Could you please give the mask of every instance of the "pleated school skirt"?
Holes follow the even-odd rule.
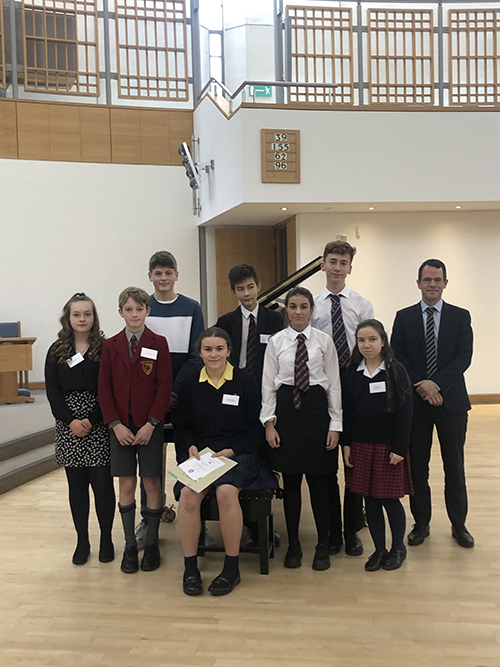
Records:
[[[330,421],[327,397],[323,388],[318,385],[310,386],[306,392],[301,392],[301,406],[299,410],[295,409],[293,403],[293,387],[289,385],[282,385],[277,392],[276,420],[276,427],[281,441],[280,448],[270,450],[270,464],[273,469],[283,473],[328,474],[336,471],[338,466],[338,454],[336,450],[326,451],[326,442]]]
[[[406,495],[413,495],[413,489],[409,454],[396,465],[390,465],[389,460],[391,449],[389,445],[376,443],[364,443],[352,442],[351,447],[350,458],[353,468],[345,467],[345,478],[346,486],[354,493],[366,496],[372,496],[378,498],[400,498]]]

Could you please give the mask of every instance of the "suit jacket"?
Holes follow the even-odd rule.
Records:
[[[265,307],[259,306],[257,321],[257,339],[256,366],[260,385],[262,378],[264,357],[267,346],[267,342],[262,344],[260,337],[261,334],[271,335],[283,329],[283,319],[280,313]],[[239,362],[242,340],[242,319],[243,317],[240,306],[237,309],[219,317],[216,325],[224,330],[229,334],[232,344],[230,359],[230,363],[237,368],[239,367]]]
[[[172,383],[171,361],[167,342],[165,337],[154,333],[145,327],[134,356],[130,361],[128,341],[124,330],[104,342],[102,350],[98,386],[98,395],[105,425],[118,420],[127,427],[129,423],[129,407],[130,405],[133,420],[137,427],[142,427],[150,416],[163,423],[171,395]],[[143,347],[159,351],[156,360],[150,359],[142,354]]]
[[[443,399],[443,405],[450,414],[456,414],[467,411],[471,408],[465,384],[464,373],[471,363],[473,343],[473,335],[469,311],[443,302],[437,345],[437,369],[432,379],[440,388]],[[419,303],[397,312],[394,322],[391,343],[396,357],[405,367],[413,384],[426,378],[425,336],[421,305]],[[417,399],[416,409],[422,406],[423,400],[416,393]]]

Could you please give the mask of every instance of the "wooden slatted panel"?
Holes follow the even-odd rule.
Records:
[[[115,0],[118,61],[118,97],[184,101],[189,99],[186,35],[186,15],[185,0]]]
[[[368,27],[368,65],[370,88],[370,104],[425,104],[432,105],[434,101],[433,27],[433,10],[370,9],[367,13]]]
[[[99,96],[99,70],[97,36],[97,6],[95,0],[23,0],[23,20],[25,67],[25,90],[93,96]]]
[[[5,89],[6,85],[5,54],[4,22],[3,15],[2,7],[0,4],[0,89]]]
[[[449,59],[450,105],[500,103],[500,9],[456,9],[448,11],[449,31]]]
[[[337,87],[333,94],[333,102],[340,104],[353,104],[353,64],[352,13],[350,8],[287,6],[287,18],[291,18],[292,30],[292,80],[297,82],[324,83],[336,83]],[[289,102],[327,103],[329,99],[329,90],[319,85],[313,88],[293,87],[289,88]]]

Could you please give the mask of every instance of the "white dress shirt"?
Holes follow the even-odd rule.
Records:
[[[297,336],[302,332],[306,338],[305,344],[308,352],[309,385],[319,385],[326,391],[330,421],[329,431],[342,431],[341,389],[337,354],[332,338],[326,334],[308,325],[303,332],[296,331],[290,327],[271,336],[265,353],[262,386],[262,406],[260,418],[263,424],[270,420],[276,421],[276,393],[282,384],[294,386],[295,359],[297,344]]]
[[[362,320],[374,318],[374,313],[373,306],[369,300],[345,286],[339,293],[342,316],[346,333],[348,346],[351,354],[356,344],[355,337],[356,328]],[[314,298],[315,307],[310,319],[310,324],[314,327],[326,333],[332,338],[331,306],[330,291],[326,286],[323,291]]]
[[[378,366],[371,374],[366,365],[366,361],[363,357],[357,368],[357,371],[363,371],[363,375],[371,379],[377,375],[381,370],[385,371],[386,369],[385,362],[382,360],[379,366]]]
[[[248,310],[240,304],[241,311],[242,315],[242,336],[240,353],[239,362],[239,369],[246,369],[246,357],[248,337],[250,320],[249,319],[250,315],[253,314],[255,318],[255,323],[257,327],[257,319],[259,307],[259,303],[253,311]]]

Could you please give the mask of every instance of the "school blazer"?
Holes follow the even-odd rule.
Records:
[[[443,399],[443,405],[450,414],[456,414],[469,410],[471,406],[468,396],[464,377],[464,373],[471,363],[473,344],[470,311],[443,302],[437,345],[437,370],[431,378],[440,388]],[[397,312],[392,331],[391,344],[396,357],[405,367],[413,384],[426,378],[426,366],[425,337],[421,307],[420,303]],[[424,400],[417,395],[415,409],[418,410]]]
[[[98,395],[104,423],[108,424],[116,420],[128,427],[130,406],[134,423],[140,428],[146,423],[149,417],[154,418],[163,423],[171,395],[172,383],[171,361],[166,337],[156,334],[145,326],[133,359],[130,360],[128,343],[124,330],[104,342],[101,357],[98,386]],[[159,351],[156,361],[141,354],[143,347]]]
[[[280,313],[265,307],[259,306],[257,321],[257,340],[256,365],[259,381],[262,379],[264,356],[268,344],[260,342],[260,335],[263,334],[271,335],[283,329],[283,319]],[[237,309],[222,316],[218,319],[216,325],[224,330],[229,334],[232,344],[230,362],[233,366],[238,367],[241,349],[242,337],[242,314],[241,309],[239,306]]]

